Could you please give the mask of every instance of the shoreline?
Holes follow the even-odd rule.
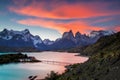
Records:
[[[29,63],[40,62],[42,61],[38,60],[33,56],[28,56],[27,54],[23,54],[20,52],[19,52],[15,54],[12,53],[8,54],[1,54],[0,57],[0,65],[14,63]]]
[[[35,75],[36,76],[31,75],[33,76],[29,76],[28,79],[31,80],[44,80],[46,79],[41,79],[37,78],[40,77]]]
[[[46,80],[45,79],[41,77],[41,78],[39,77],[40,75],[37,75],[37,78],[35,80]],[[73,53],[74,55],[73,56],[76,56],[78,53],[77,54]],[[66,53],[69,54],[69,52],[65,52]],[[27,53],[23,53],[23,54],[27,54]],[[22,62],[22,63],[25,63],[25,62]],[[48,75],[45,75],[45,77]],[[30,75],[26,76],[27,77]],[[49,52],[48,50],[47,52]],[[55,53],[56,51],[54,51]],[[46,54],[46,51],[45,51]],[[53,52],[53,51],[51,53]],[[78,57],[80,57],[78,56]],[[27,63],[29,63],[27,62]],[[39,52],[38,52],[39,53]],[[58,52],[59,53],[59,52]],[[64,53],[64,52],[63,53]],[[32,56],[32,55],[31,55]],[[37,57],[36,57],[37,58]],[[76,64],[76,63],[75,63]],[[67,69],[67,68],[66,68]],[[35,74],[36,75],[36,74]],[[34,75],[33,75],[34,76]]]

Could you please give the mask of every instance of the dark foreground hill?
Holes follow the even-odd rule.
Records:
[[[52,72],[47,78],[46,76],[46,80],[120,80],[120,75],[119,77],[120,73],[120,32],[119,32],[115,34],[110,36],[103,37],[100,39],[94,44],[84,49],[82,54],[91,55],[89,60],[86,62],[82,64],[75,64],[67,67],[67,70],[61,75],[57,75],[59,74]]]

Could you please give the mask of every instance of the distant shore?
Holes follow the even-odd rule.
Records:
[[[35,57],[26,55],[27,54],[21,54],[23,53],[19,52],[15,54],[11,53],[12,54],[4,54],[0,55],[0,64],[4,64],[13,63],[18,63],[31,62],[41,62],[41,61],[36,59]]]

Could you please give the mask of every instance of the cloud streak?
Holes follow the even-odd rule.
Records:
[[[20,24],[28,25],[33,26],[38,26],[53,29],[57,30],[62,33],[71,29],[72,29],[74,33],[78,31],[80,31],[82,33],[87,33],[88,31],[95,30],[104,30],[109,29],[109,28],[96,26],[92,26],[89,24],[101,23],[106,21],[107,22],[108,22],[113,19],[111,18],[107,18],[99,19],[95,21],[94,22],[90,21],[91,23],[88,22],[84,20],[78,20],[81,19],[86,19],[100,17],[107,16],[111,16],[118,15],[120,14],[120,10],[116,8],[114,8],[113,3],[114,3],[115,6],[116,3],[113,2],[103,2],[97,1],[87,2],[83,1],[79,2],[80,1],[71,3],[70,2],[66,0],[67,1],[61,1],[57,2],[57,0],[49,1],[48,3],[48,0],[39,0],[41,1],[35,0],[31,0],[31,2],[28,2],[28,0],[24,0],[23,2],[19,3],[18,1],[14,0],[13,0],[15,5],[13,6],[9,6],[8,8],[10,11],[15,13],[21,15],[29,17],[29,18],[22,20],[17,20],[16,22]],[[70,19],[74,19],[73,21],[69,22],[64,22],[65,19],[66,20],[72,20]],[[59,22],[59,20],[63,20],[63,21]],[[33,17],[35,18],[30,18]],[[118,29],[120,30],[119,27]],[[116,27],[115,29],[117,29]]]
[[[43,26],[47,28],[55,29],[62,33],[71,29],[71,31],[72,29],[74,33],[78,31],[80,31],[82,33],[87,33],[88,31],[95,30],[105,30],[105,28],[95,27],[97,26],[91,26],[87,24],[89,23],[77,21],[65,23],[60,22],[59,24],[59,22],[51,21],[47,21],[39,19],[25,19],[27,20],[22,20],[16,21],[20,24],[22,24],[32,26],[41,26],[42,27]]]
[[[84,2],[71,4],[67,2],[61,2],[57,3],[53,2],[54,3],[49,4],[46,2],[34,2],[36,1],[32,2],[31,4],[27,5],[23,5],[23,2],[22,5],[24,6],[22,6],[19,4],[21,6],[17,7],[9,7],[9,10],[14,12],[18,14],[29,16],[40,17],[47,18],[62,19],[78,18],[87,18],[91,17],[106,16],[120,14],[120,11],[116,10],[110,10],[109,8],[111,5],[111,3],[94,2]],[[16,1],[15,3],[17,3]]]

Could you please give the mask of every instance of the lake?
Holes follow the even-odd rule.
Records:
[[[10,64],[0,65],[0,80],[28,80],[28,77],[32,75],[37,75],[39,79],[41,79],[45,77],[49,72],[50,74],[50,71],[54,71],[59,73],[63,73],[65,70],[65,65],[54,64],[50,63],[49,64],[40,62],[38,63],[20,63],[14,64],[16,63],[12,64],[14,63]],[[76,56],[75,55],[79,54],[77,53],[58,52],[36,52],[28,53],[29,52],[23,54],[27,54],[27,55],[36,57],[36,59],[41,60],[53,61],[64,62],[73,64],[76,63],[82,63],[88,60],[88,57]],[[7,54],[5,53],[0,53],[1,54]]]

